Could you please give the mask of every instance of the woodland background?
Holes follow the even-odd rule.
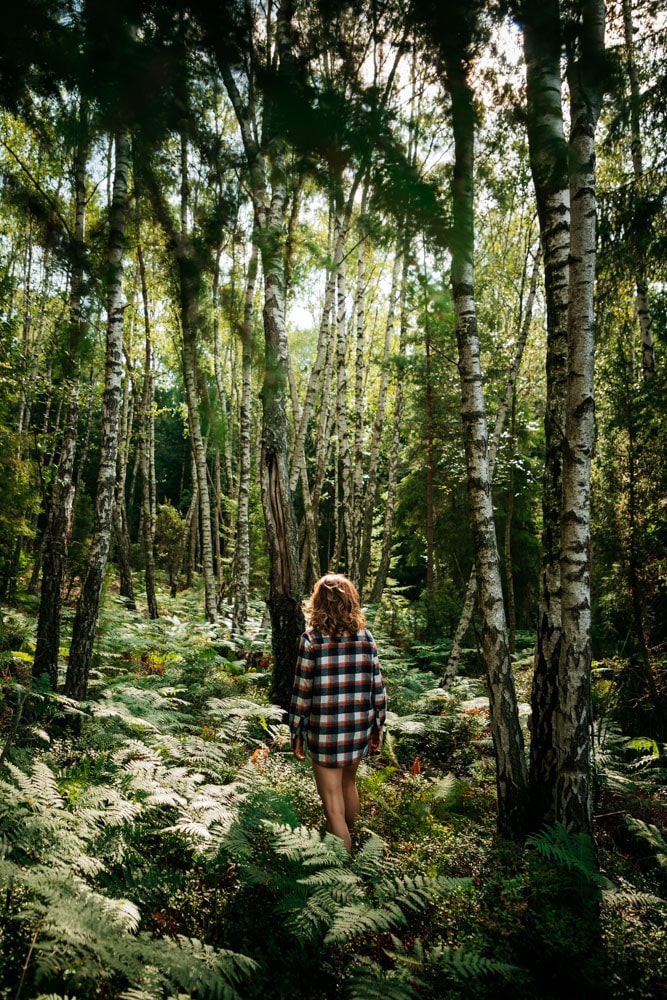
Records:
[[[297,2],[200,4],[34,0],[6,14],[0,53],[0,603],[0,884],[0,997],[16,997],[423,997],[665,996],[665,770],[667,595],[665,296],[666,15],[652,0],[489,3]],[[361,768],[362,823],[351,859],[318,830],[320,814],[309,773],[290,759],[284,723],[305,594],[323,571],[345,571],[359,586],[378,643],[392,710],[383,755]]]

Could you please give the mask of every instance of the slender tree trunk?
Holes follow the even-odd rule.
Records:
[[[487,424],[480,361],[480,350],[473,284],[473,253],[474,231],[473,188],[474,127],[473,99],[461,54],[457,51],[446,55],[448,89],[451,96],[455,151],[453,186],[452,288],[455,308],[461,391],[461,404],[469,499],[482,622],[482,639],[490,702],[490,717],[497,767],[498,829],[502,835],[519,838],[524,830],[527,782],[522,731],[520,727],[508,640],[492,502],[489,469]]]
[[[275,702],[287,708],[291,694],[298,648],[298,639],[304,627],[301,599],[300,569],[298,559],[298,535],[289,478],[288,457],[288,424],[286,408],[287,356],[284,297],[285,279],[285,257],[284,236],[287,195],[286,146],[281,136],[270,134],[271,118],[270,100],[265,108],[266,143],[264,152],[255,139],[259,133],[252,104],[246,104],[224,57],[219,68],[238,121],[248,164],[255,221],[255,236],[260,250],[264,283],[264,310],[265,369],[262,391],[262,445],[260,465],[260,481],[269,554],[270,574],[268,605],[271,618],[274,663],[271,696]],[[276,48],[278,71],[288,79],[293,59],[291,48],[291,23],[294,12],[294,0],[281,0],[276,15]],[[248,80],[251,92],[256,81]]]
[[[427,443],[426,468],[426,566],[426,588],[429,595],[433,592],[435,580],[434,556],[435,548],[435,509],[434,486],[434,468],[435,460],[434,437],[433,392],[431,364],[431,340],[427,317],[427,327],[425,333],[426,383],[426,413],[427,425],[426,429]]]
[[[570,205],[567,152],[563,123],[560,62],[562,34],[558,0],[531,0],[525,5],[524,48],[526,67],[528,137],[531,168],[536,195],[543,253],[547,322],[545,437],[545,458],[542,482],[542,527],[535,665],[531,696],[532,730],[530,761],[530,826],[536,830],[555,818],[556,753],[554,743],[554,720],[558,697],[558,670],[562,632],[560,578],[560,508],[562,485],[562,450],[567,359],[568,262],[570,239]]]
[[[250,494],[252,446],[252,381],[254,324],[255,318],[254,303],[258,266],[258,249],[253,245],[249,262],[246,283],[243,323],[241,332],[242,346],[242,389],[240,410],[239,455],[239,477],[236,539],[234,559],[233,588],[234,600],[233,621],[236,628],[240,628],[246,621],[250,576],[249,498]]]
[[[354,301],[354,323],[356,335],[355,381],[354,386],[354,426],[352,520],[352,528],[354,532],[355,571],[354,582],[361,588],[361,568],[360,564],[363,538],[363,520],[361,515],[363,499],[363,443],[365,430],[364,421],[365,403],[366,345],[366,287],[367,281],[366,270],[367,238],[365,217],[367,213],[369,186],[366,182],[362,191],[360,210],[359,239],[357,251],[357,263],[356,286]]]
[[[66,561],[68,540],[71,534],[74,498],[74,472],[78,427],[79,403],[79,388],[73,376],[76,366],[83,331],[82,298],[84,263],[87,146],[84,141],[77,151],[75,166],[75,223],[72,244],[72,263],[70,283],[68,341],[66,352],[66,367],[71,379],[68,383],[66,413],[55,485],[53,493],[48,527],[49,535],[44,551],[42,567],[42,581],[34,663],[34,675],[48,674],[52,690],[57,690],[62,592]],[[85,132],[87,125],[87,107],[82,103],[81,123]]]
[[[123,370],[123,249],[127,212],[127,192],[129,168],[129,138],[127,129],[120,129],[115,135],[115,170],[107,258],[109,281],[107,304],[106,374],[102,413],[101,445],[94,530],[87,570],[83,582],[74,623],[65,686],[66,696],[80,700],[85,699],[99,609],[109,549],[116,477]]]
[[[601,73],[604,44],[605,12],[603,0],[583,0],[580,51],[576,60],[571,56],[568,65],[571,114],[570,141],[570,193],[571,217],[568,328],[568,372],[565,414],[565,446],[563,456],[563,493],[561,519],[561,587],[562,641],[558,678],[559,694],[555,738],[557,756],[556,817],[570,830],[592,834],[592,792],[590,762],[591,601],[590,584],[590,470],[594,441],[594,301],[596,230],[595,165],[595,133],[602,100]]]
[[[534,260],[529,293],[518,334],[517,344],[504,395],[495,420],[493,433],[489,449],[489,474],[492,482],[495,468],[496,455],[505,423],[507,412],[513,396],[530,327],[537,288],[537,278],[541,256],[537,253]],[[456,674],[463,641],[472,620],[477,589],[477,576],[474,564],[468,581],[461,615],[453,641],[445,672],[441,682],[443,686],[450,682]]]
[[[348,576],[358,585],[358,574],[353,523],[353,481],[352,460],[347,415],[347,343],[346,282],[344,250],[348,229],[348,219],[343,216],[342,208],[336,215],[337,235],[336,244],[338,252],[336,263],[337,293],[336,324],[337,362],[336,395],[336,428],[340,468],[339,472],[341,488],[339,517],[343,530],[342,535],[345,545],[345,566]]]
[[[643,163],[640,117],[641,96],[635,54],[632,0],[622,0],[626,64],[630,89],[631,145],[634,178],[639,189],[644,172]],[[637,247],[639,257],[637,261],[635,310],[640,330],[642,350],[642,368],[644,379],[650,378],[655,373],[655,352],[648,289],[646,258],[643,245]]]
[[[408,248],[404,248],[401,256],[403,263],[403,272],[400,296],[400,339],[398,359],[393,428],[388,466],[387,491],[382,546],[379,565],[369,599],[371,604],[379,604],[389,574],[392,542],[399,454],[402,423],[404,371],[406,348],[407,318],[406,307],[408,268]]]
[[[514,508],[514,492],[515,486],[514,463],[516,452],[516,388],[512,397],[512,403],[510,429],[510,449],[505,528],[504,537],[504,552],[509,642],[510,654],[514,655],[516,648],[516,609],[511,539]]]
[[[386,325],[382,372],[378,394],[377,406],[371,439],[369,461],[363,509],[359,579],[360,593],[365,589],[370,564],[374,509],[376,501],[378,468],[381,442],[385,421],[386,398],[389,381],[389,362],[395,325],[397,305],[400,293],[401,256],[400,249],[401,241],[397,242],[392,275],[392,280]]]
[[[141,537],[143,545],[145,573],[145,585],[149,617],[156,620],[159,616],[155,580],[154,549],[155,525],[152,500],[150,443],[150,423],[154,400],[152,345],[151,327],[144,261],[141,244],[138,244],[137,250],[143,302],[145,335],[145,356],[144,373],[139,420],[138,458],[142,484],[141,503]]]
[[[130,397],[131,379],[126,375],[123,387],[123,399],[120,424],[119,449],[117,464],[117,472],[116,491],[112,517],[120,579],[119,593],[129,609],[136,611],[136,605],[131,568],[129,534],[127,520],[127,510],[125,492],[128,457],[131,434],[133,410]]]

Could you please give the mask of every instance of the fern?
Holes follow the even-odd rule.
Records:
[[[589,884],[600,884],[600,877],[597,869],[593,843],[590,837],[583,833],[569,833],[563,825],[559,822],[551,826],[545,826],[540,834],[532,834],[527,837],[526,844],[534,848],[545,858],[570,870],[575,870]]]
[[[356,963],[347,976],[344,986],[345,996],[350,1000],[417,1000],[425,994],[416,991],[415,987],[420,988],[422,984],[407,976],[402,969],[385,970],[374,960],[361,958]]]
[[[388,952],[400,965],[412,970],[416,974],[446,972],[460,980],[468,980],[497,974],[506,979],[514,978],[521,970],[516,966],[483,956],[472,948],[455,948],[439,944],[425,950],[419,938],[415,941],[411,952],[407,951],[401,941],[392,936],[393,950]]]
[[[628,815],[625,818],[625,826],[650,850],[651,855],[658,864],[665,874],[667,874],[667,843],[658,827],[642,820]]]

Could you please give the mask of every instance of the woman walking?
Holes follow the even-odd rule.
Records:
[[[305,745],[309,747],[317,787],[324,809],[328,831],[342,839],[347,849],[351,849],[351,830],[360,808],[356,780],[357,769],[362,758],[379,749],[386,715],[386,695],[373,636],[367,628],[358,593],[351,581],[339,574],[327,574],[317,581],[310,599],[306,603],[308,628],[301,638],[289,717],[294,755],[300,760],[305,760]]]

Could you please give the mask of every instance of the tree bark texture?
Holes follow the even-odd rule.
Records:
[[[239,431],[239,462],[236,537],[234,557],[233,589],[234,595],[233,622],[237,629],[246,622],[250,575],[249,498],[250,494],[252,448],[252,388],[254,303],[258,266],[258,249],[253,245],[248,266],[245,295],[243,323],[241,332],[242,350],[242,383]]]
[[[62,590],[67,554],[67,546],[72,526],[74,498],[74,468],[77,442],[79,407],[79,387],[74,377],[84,325],[82,310],[82,298],[84,270],[87,146],[84,141],[77,150],[75,161],[75,222],[72,241],[72,263],[70,276],[69,309],[65,366],[68,375],[67,404],[58,467],[49,516],[48,537],[44,550],[34,666],[35,675],[48,674],[52,690],[57,690]],[[85,134],[87,126],[87,108],[81,105],[81,124]]]
[[[554,743],[554,719],[558,696],[558,675],[561,639],[560,548],[560,510],[562,483],[562,450],[567,362],[568,260],[570,244],[570,209],[568,156],[563,123],[560,59],[562,34],[558,0],[527,0],[523,26],[527,95],[527,118],[530,162],[537,202],[543,255],[547,321],[545,440],[545,459],[542,482],[542,527],[535,665],[531,696],[532,726],[530,765],[530,825],[534,830],[554,820],[556,773],[556,753]]]
[[[640,115],[641,93],[635,55],[634,32],[632,9],[632,0],[622,0],[625,52],[628,80],[630,87],[631,146],[634,177],[638,188],[641,189],[641,182],[644,175]],[[635,308],[640,331],[642,351],[642,371],[645,379],[650,378],[655,372],[655,348],[652,330],[652,317],[650,308],[644,246],[637,246],[638,256],[635,284],[636,289]]]
[[[571,109],[570,142],[570,193],[571,215],[568,327],[568,371],[565,413],[565,446],[563,456],[563,489],[561,523],[561,593],[562,639],[558,678],[559,697],[556,718],[556,746],[558,773],[556,792],[556,817],[569,830],[592,834],[592,793],[590,759],[591,600],[590,579],[590,471],[594,440],[594,296],[596,245],[595,133],[602,100],[601,72],[604,49],[605,8],[602,0],[582,0],[583,19],[576,59],[572,53],[568,63]]]
[[[298,554],[298,537],[288,466],[288,424],[286,404],[287,374],[287,349],[284,296],[285,280],[285,258],[284,235],[287,197],[286,150],[283,139],[272,133],[270,99],[264,110],[264,147],[258,144],[259,130],[251,95],[257,81],[247,78],[248,100],[244,98],[223,54],[220,70],[238,122],[247,161],[255,222],[255,236],[260,252],[264,282],[264,330],[265,354],[262,393],[262,441],[260,465],[260,481],[270,565],[270,579],[268,603],[272,624],[273,672],[271,695],[276,703],[288,708],[295,671],[299,637],[304,627]],[[288,79],[293,56],[291,49],[291,23],[294,12],[294,0],[281,0],[276,13],[275,32],[277,72]]]
[[[508,409],[514,393],[524,351],[531,325],[534,305],[537,289],[537,277],[541,257],[539,252],[535,254],[528,297],[521,318],[515,353],[502,402],[496,415],[493,433],[489,447],[489,478],[493,481],[497,451],[504,427]],[[445,671],[441,683],[444,687],[456,677],[463,641],[472,620],[477,589],[477,576],[474,564],[468,581],[462,610]]]
[[[93,537],[85,576],[83,581],[74,622],[65,686],[67,696],[81,701],[86,697],[93,646],[109,551],[116,478],[123,371],[123,255],[127,208],[127,195],[129,168],[129,138],[127,129],[120,129],[115,136],[115,169],[107,257],[108,280],[105,388],[103,398],[100,456]]]
[[[524,831],[527,779],[523,737],[519,721],[511,660],[509,650],[490,482],[486,412],[483,394],[479,342],[473,285],[474,214],[473,203],[474,129],[473,98],[462,53],[450,51],[446,57],[447,83],[452,102],[455,155],[453,181],[452,288],[455,310],[461,392],[461,406],[470,510],[482,627],[482,639],[490,702],[490,718],[497,766],[498,830],[505,836],[520,838]]]
[[[387,492],[381,553],[378,568],[370,597],[370,604],[377,604],[381,599],[389,572],[392,546],[396,491],[402,423],[404,372],[406,348],[407,320],[406,307],[409,247],[404,247],[401,255],[403,268],[399,299],[400,317],[400,337],[397,369],[394,414],[392,438],[389,456],[387,480]]]

